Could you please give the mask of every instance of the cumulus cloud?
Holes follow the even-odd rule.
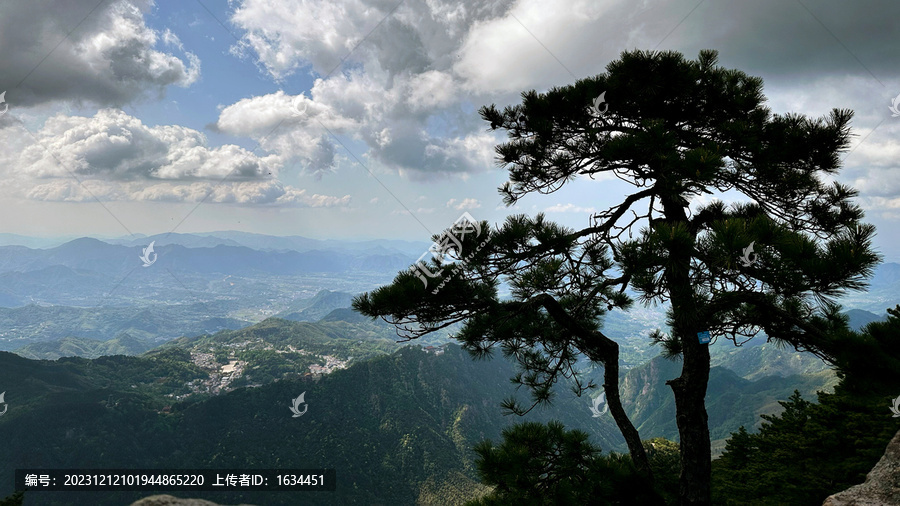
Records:
[[[260,157],[238,146],[232,145],[210,147],[204,134],[188,128],[169,125],[151,127],[119,110],[103,109],[92,117],[67,116],[60,114],[50,118],[35,135],[38,142],[27,145],[5,170],[10,177],[21,182],[31,181],[25,196],[37,200],[82,202],[95,199],[106,200],[189,202],[207,202],[242,204],[281,204],[291,206],[320,207],[348,206],[351,196],[338,197],[316,194],[309,196],[305,190],[285,186],[276,179],[283,162],[275,155]]]
[[[242,0],[230,20],[245,33],[236,51],[256,60],[277,81],[300,71],[320,75],[303,105],[336,135],[348,135],[367,144],[367,158],[414,180],[486,171],[494,165],[493,146],[503,138],[486,132],[484,123],[472,110],[483,104],[506,105],[520,101],[519,92],[532,89],[542,90],[604,71],[606,63],[626,49],[676,48],[690,58],[706,47],[720,50],[720,64],[766,78],[766,95],[779,97],[770,104],[778,112],[794,111],[814,115],[825,114],[832,106],[865,110],[854,126],[871,129],[884,118],[883,104],[884,84],[900,79],[900,54],[894,50],[900,4],[884,1],[870,3],[866,9],[834,0],[807,6],[770,0],[745,5],[653,0],[637,3],[620,0],[503,0],[494,2],[433,0],[399,4],[377,0]],[[333,141],[311,122],[291,121],[286,131],[262,142],[279,155],[304,158],[308,170],[318,173],[331,170],[335,162]],[[848,166],[862,190],[900,195],[900,188],[880,183],[885,180],[900,181],[896,166],[867,168],[852,161]],[[261,115],[246,124],[266,123],[266,112],[253,110]],[[574,212],[564,206],[554,206],[552,212]],[[872,157],[891,158],[891,148]],[[259,130],[247,134],[261,141]],[[285,100],[279,95],[258,100]]]
[[[464,38],[472,23],[502,14],[513,2],[505,1],[486,6],[477,3],[461,4],[437,1],[402,5],[389,17],[393,5],[365,0],[349,0],[342,2],[248,0],[236,10],[231,22],[246,31],[238,50],[256,57],[276,81],[307,67],[324,77],[316,80],[307,99],[300,99],[305,118],[288,121],[268,139],[256,126],[288,112],[272,113],[267,107],[291,101],[280,93],[254,99],[241,114],[254,117],[238,127],[225,113],[237,117],[237,111],[225,111],[215,126],[230,133],[244,132],[281,155],[306,160],[308,170],[319,174],[334,167],[332,139],[322,133],[323,127],[335,135],[348,135],[367,144],[366,159],[416,180],[490,170],[497,137],[484,132],[484,125],[463,108],[483,101],[462,90],[460,78],[453,69]],[[347,65],[332,73],[346,57]]]
[[[39,142],[28,146],[21,154],[19,166],[24,174],[38,178],[81,176],[127,181],[139,179],[162,180],[194,180],[199,179],[220,180],[226,177],[238,180],[262,179],[268,176],[265,162],[278,165],[277,157],[271,155],[264,160],[238,146],[228,145],[212,148],[208,146],[205,135],[189,128],[171,125],[148,127],[139,120],[117,109],[103,109],[92,117],[58,115],[50,118],[36,135]]]
[[[0,63],[0,90],[8,90],[7,100],[21,108],[59,100],[87,101],[104,106],[119,106],[145,96],[161,95],[169,85],[189,86],[199,78],[201,60],[191,53],[182,51],[180,42],[170,31],[161,35],[146,26],[143,17],[155,4],[150,0],[117,0],[98,3],[94,0],[74,0],[62,3],[49,0],[37,0],[26,2],[5,2],[0,5],[0,48],[5,48]],[[160,40],[183,53],[180,57],[155,49]],[[71,29],[83,19],[76,30]]]
[[[460,201],[455,200],[457,199],[451,199],[447,202],[446,206],[458,210],[476,209],[481,207],[481,203],[477,199],[471,198],[467,198]]]

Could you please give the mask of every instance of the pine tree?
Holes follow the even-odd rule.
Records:
[[[709,347],[698,339],[699,332],[737,341],[764,331],[769,337],[833,362],[841,352],[833,336],[843,327],[832,299],[848,289],[861,289],[879,258],[871,251],[872,226],[861,223],[862,210],[850,201],[858,192],[842,184],[823,182],[839,170],[841,152],[849,146],[851,111],[834,109],[825,119],[810,119],[798,114],[774,115],[764,106],[762,79],[717,66],[717,52],[704,50],[694,62],[675,52],[628,51],[607,66],[607,72],[545,93],[526,92],[520,105],[482,108],[480,114],[493,130],[505,129],[510,139],[497,147],[498,162],[509,170],[509,180],[500,190],[508,206],[533,193],[553,193],[576,177],[614,176],[636,189],[620,202],[594,215],[592,225],[575,232],[547,221],[543,217],[511,216],[498,230],[488,230],[485,221],[470,228],[457,243],[446,233],[433,238],[458,264],[433,261],[425,277],[404,271],[390,285],[356,298],[354,308],[367,316],[380,317],[403,328],[410,339],[457,322],[466,322],[458,336],[472,354],[485,356],[497,345],[523,367],[516,381],[531,388],[535,404],[550,401],[552,385],[562,376],[574,377],[576,394],[593,385],[580,383],[573,365],[581,353],[604,367],[604,386],[610,411],[624,436],[634,463],[651,480],[653,475],[638,434],[622,409],[618,394],[618,346],[598,328],[606,310],[627,310],[633,302],[624,292],[631,287],[644,303],[669,303],[668,334],[658,331],[650,335],[670,355],[682,357],[682,374],[669,382],[675,397],[681,461],[679,503],[685,505],[710,505],[711,450],[705,400],[710,366]],[[750,203],[727,205],[719,200],[691,209],[690,200],[719,192],[734,192]],[[498,300],[497,288],[501,279],[512,285],[512,300]],[[510,402],[505,406],[514,412],[528,411]]]
[[[478,457],[478,468],[484,483],[495,488],[491,494],[479,500],[471,502],[469,506],[507,505],[511,504],[535,506],[552,505],[624,504],[637,505],[658,503],[662,500],[655,490],[644,487],[631,461],[616,454],[601,456],[601,450],[590,443],[588,434],[578,430],[566,431],[561,423],[552,421],[547,424],[528,422],[521,423],[504,430],[502,443],[496,446],[488,439],[474,447]]]
[[[860,333],[847,329],[833,334],[830,346],[837,352],[836,365],[841,380],[833,393],[819,392],[817,404],[802,399],[798,391],[782,404],[784,411],[778,415],[762,415],[764,422],[757,434],[749,434],[743,427],[729,439],[722,457],[715,464],[715,487],[718,503],[736,505],[781,504],[820,505],[827,496],[863,482],[867,474],[883,454],[885,447],[900,427],[900,421],[890,415],[891,401],[900,391],[900,307],[888,310],[887,321],[870,323]]]

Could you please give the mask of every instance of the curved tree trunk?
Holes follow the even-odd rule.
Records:
[[[615,348],[615,353],[605,357],[602,362],[604,366],[604,389],[606,393],[606,401],[611,413],[627,444],[632,460],[639,471],[644,474],[648,481],[653,485],[654,479],[647,455],[642,443],[639,433],[628,417],[622,405],[619,390],[618,344],[613,341],[612,344]]]
[[[585,328],[562,307],[557,300],[548,294],[539,294],[532,297],[530,302],[544,307],[553,319],[576,336],[578,348],[593,361],[602,363],[604,367],[604,388],[609,409],[627,444],[632,461],[650,486],[654,486],[654,479],[647,455],[638,432],[624,410],[619,393],[619,347],[617,343],[597,330]]]

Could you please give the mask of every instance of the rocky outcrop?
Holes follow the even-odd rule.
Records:
[[[900,505],[900,431],[898,431],[888,445],[885,454],[868,474],[864,483],[852,487],[844,491],[828,497],[822,506],[881,506]]]
[[[213,502],[201,499],[183,499],[168,495],[156,495],[144,498],[132,503],[130,506],[224,506]],[[240,506],[253,506],[251,505],[241,504]]]

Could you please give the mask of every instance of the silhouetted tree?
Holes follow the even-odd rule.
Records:
[[[552,385],[563,376],[573,377],[577,394],[594,385],[581,382],[573,366],[581,353],[604,366],[604,386],[611,413],[624,436],[634,463],[647,477],[653,477],[640,438],[621,406],[618,393],[618,345],[598,329],[604,311],[629,308],[633,301],[624,291],[633,289],[643,303],[669,303],[668,334],[658,330],[649,337],[663,345],[668,355],[683,357],[682,375],[668,382],[674,393],[681,454],[680,504],[710,504],[710,440],[704,401],[709,377],[709,349],[697,339],[699,331],[737,341],[760,333],[833,362],[838,351],[832,334],[843,328],[833,299],[847,289],[861,289],[879,259],[870,246],[875,227],[861,223],[862,210],[850,200],[858,193],[850,187],[822,180],[839,171],[839,154],[849,146],[851,110],[833,110],[827,118],[813,120],[797,114],[774,115],[763,105],[762,79],[717,66],[717,52],[705,50],[692,62],[675,52],[628,51],[607,66],[607,73],[542,93],[524,92],[522,104],[499,109],[492,105],[479,110],[492,129],[506,129],[510,140],[497,147],[499,164],[509,168],[510,179],[500,190],[509,206],[531,193],[552,193],[579,176],[618,178],[636,189],[617,204],[593,216],[592,225],[575,232],[537,217],[513,216],[494,231],[486,223],[434,237],[442,252],[464,263],[435,258],[426,275],[403,272],[391,284],[356,298],[354,309],[398,325],[403,336],[412,339],[456,322],[466,322],[457,336],[475,356],[487,355],[496,344],[523,367],[517,381],[531,389],[535,404],[550,401]],[[750,201],[727,206],[720,199],[691,209],[690,199],[718,192]],[[512,300],[499,300],[496,289],[502,279],[512,286]],[[510,401],[505,406],[517,414],[528,411]],[[590,106],[605,92],[603,110]],[[448,238],[465,232],[457,244]]]
[[[863,482],[867,474],[883,455],[885,447],[900,427],[900,421],[891,416],[892,401],[900,392],[900,307],[889,309],[887,321],[871,323],[858,332],[846,329],[844,333],[835,333],[834,342],[840,341],[836,363],[841,380],[832,393],[818,392],[818,404],[803,400],[798,392],[781,404],[785,409],[779,416],[762,415],[764,422],[757,434],[750,434],[742,427],[729,438],[722,456],[714,465],[714,486],[717,503],[733,505],[820,505],[827,496]]]
[[[478,469],[484,483],[494,487],[493,491],[482,499],[468,503],[468,506],[518,505],[522,506],[559,505],[624,504],[641,505],[659,503],[662,499],[653,489],[645,486],[630,459],[614,454],[601,456],[601,450],[590,443],[588,434],[579,430],[566,431],[561,423],[552,421],[547,424],[528,422],[517,424],[504,430],[502,444],[495,446],[489,439],[475,446]]]

